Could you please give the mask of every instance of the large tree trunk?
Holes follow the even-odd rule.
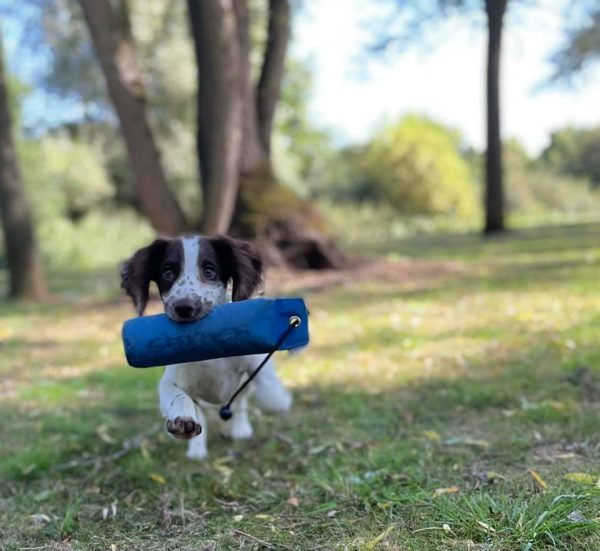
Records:
[[[260,137],[263,149],[268,157],[270,157],[272,128],[277,103],[279,99],[284,71],[284,66],[290,32],[290,9],[288,0],[269,0],[269,15],[266,50],[257,90],[257,112],[259,124]]]
[[[44,269],[36,243],[30,212],[23,185],[12,135],[12,128],[3,56],[2,40],[0,36],[0,214],[5,246],[5,251],[10,280],[9,297],[19,299],[38,301],[47,298],[48,292]]]
[[[306,268],[332,268],[343,264],[341,255],[325,235],[323,222],[313,206],[276,181],[270,161],[270,139],[276,106],[279,96],[290,29],[288,0],[270,0],[268,38],[258,88],[252,81],[251,74],[248,0],[187,0],[198,65],[198,152],[205,199],[204,229],[205,233],[224,232],[232,225],[232,233],[240,237],[255,239],[271,263],[285,263]]]
[[[174,235],[184,232],[188,227],[183,213],[169,189],[160,159],[160,154],[149,123],[138,57],[133,39],[125,0],[116,0],[112,10],[110,0],[80,0],[80,1],[105,78],[109,94],[118,116],[133,170],[136,193],[143,211],[158,232],[167,235]]]
[[[298,196],[287,187],[280,185],[274,173],[270,156],[270,146],[274,117],[281,89],[290,30],[290,9],[288,0],[270,0],[267,41],[258,86],[254,85],[251,78],[250,61],[249,16],[247,0],[234,0],[242,64],[242,148],[239,173],[240,187],[234,221],[233,232],[241,236],[257,240],[267,260],[274,264],[288,264],[299,268],[322,269],[341,267],[345,260],[327,235],[325,224],[314,205]]]
[[[501,132],[500,121],[500,69],[501,47],[503,20],[508,0],[485,0],[488,25],[487,91],[487,141],[485,183],[485,234],[504,232],[505,228],[504,217],[504,199]]]
[[[207,234],[227,232],[231,223],[238,191],[241,139],[241,60],[239,44],[237,38],[237,27],[232,0],[188,0],[188,9],[198,69],[197,134],[197,151],[203,191],[203,206],[202,231]]]

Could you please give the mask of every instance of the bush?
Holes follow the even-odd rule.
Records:
[[[55,135],[36,140],[27,140],[19,143],[19,153],[23,175],[36,224],[36,231],[41,250],[51,269],[89,269],[116,265],[138,247],[151,239],[154,233],[149,223],[130,209],[117,209],[113,201],[114,188],[104,167],[102,155],[94,147],[62,135]]]
[[[585,178],[590,180],[594,186],[600,186],[600,127],[590,128],[568,128],[552,133],[550,144],[543,152],[540,160],[540,164],[566,175],[578,178]]]
[[[49,267],[55,270],[85,270],[109,267],[115,267],[115,285],[117,285],[117,265],[128,257],[138,248],[145,245],[152,240],[155,234],[148,221],[130,210],[123,209],[113,212],[93,211],[76,223],[64,218],[52,218],[41,221],[37,228],[40,247]]]
[[[592,187],[587,179],[571,177],[561,174],[539,162],[535,162],[529,158],[520,144],[514,140],[509,140],[504,145],[504,155],[507,195],[507,206],[510,214],[518,216],[523,215],[538,216],[544,214],[555,214],[574,215],[591,213],[600,211],[600,192]]]
[[[75,141],[63,136],[52,136],[37,140],[25,141],[19,144],[19,152],[24,179],[35,217],[39,221],[60,218],[77,220],[113,196],[114,191],[99,154],[91,147],[82,142]]]
[[[460,154],[460,140],[457,133],[426,118],[411,115],[403,117],[399,122],[383,128],[366,147],[345,150],[341,155],[341,159],[347,167],[345,171],[339,171],[338,175],[345,179],[332,184],[330,194],[334,199],[355,202],[368,201],[387,206],[404,215],[447,216],[468,219],[476,218],[478,209],[478,195],[469,166]]]

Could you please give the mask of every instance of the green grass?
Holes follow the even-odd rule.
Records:
[[[158,369],[134,370],[125,366],[119,339],[120,323],[132,313],[126,301],[115,301],[118,283],[110,273],[75,275],[56,283],[60,291],[71,285],[100,292],[96,297],[40,307],[0,304],[0,548],[11,551],[23,548],[160,550],[235,549],[470,549],[475,550],[600,549],[600,346],[600,224],[523,230],[488,242],[475,235],[436,236],[381,244],[367,251],[394,261],[398,276],[376,281],[351,277],[345,285],[308,293],[313,342],[303,354],[279,356],[280,373],[295,394],[294,410],[285,417],[268,417],[254,411],[256,437],[248,443],[233,443],[209,433],[210,460],[198,464],[184,459],[184,446],[167,438],[157,408]]]

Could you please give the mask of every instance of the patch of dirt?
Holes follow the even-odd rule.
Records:
[[[534,455],[537,460],[548,463],[560,462],[567,469],[573,470],[580,469],[585,469],[590,461],[589,457],[598,454],[598,445],[589,443],[590,442],[565,442],[541,444],[534,447]]]
[[[278,267],[270,268],[266,275],[266,287],[269,295],[301,290],[306,291],[316,291],[359,282],[390,283],[417,282],[422,283],[441,279],[450,275],[460,274],[462,270],[461,264],[456,262],[446,262],[405,259],[395,261],[357,257],[349,260],[347,264],[343,269],[335,270],[296,270],[288,268]]]

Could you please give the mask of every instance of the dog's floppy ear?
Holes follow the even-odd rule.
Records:
[[[263,270],[263,263],[260,255],[253,245],[247,242],[219,235],[209,239],[218,259],[222,280],[225,284],[230,278],[233,282],[232,295],[232,301],[246,300],[250,298],[262,282]]]
[[[139,316],[142,315],[146,307],[148,299],[150,282],[153,280],[164,255],[168,241],[164,239],[157,239],[148,246],[138,250],[132,257],[124,262],[121,267],[121,286],[132,299]]]

